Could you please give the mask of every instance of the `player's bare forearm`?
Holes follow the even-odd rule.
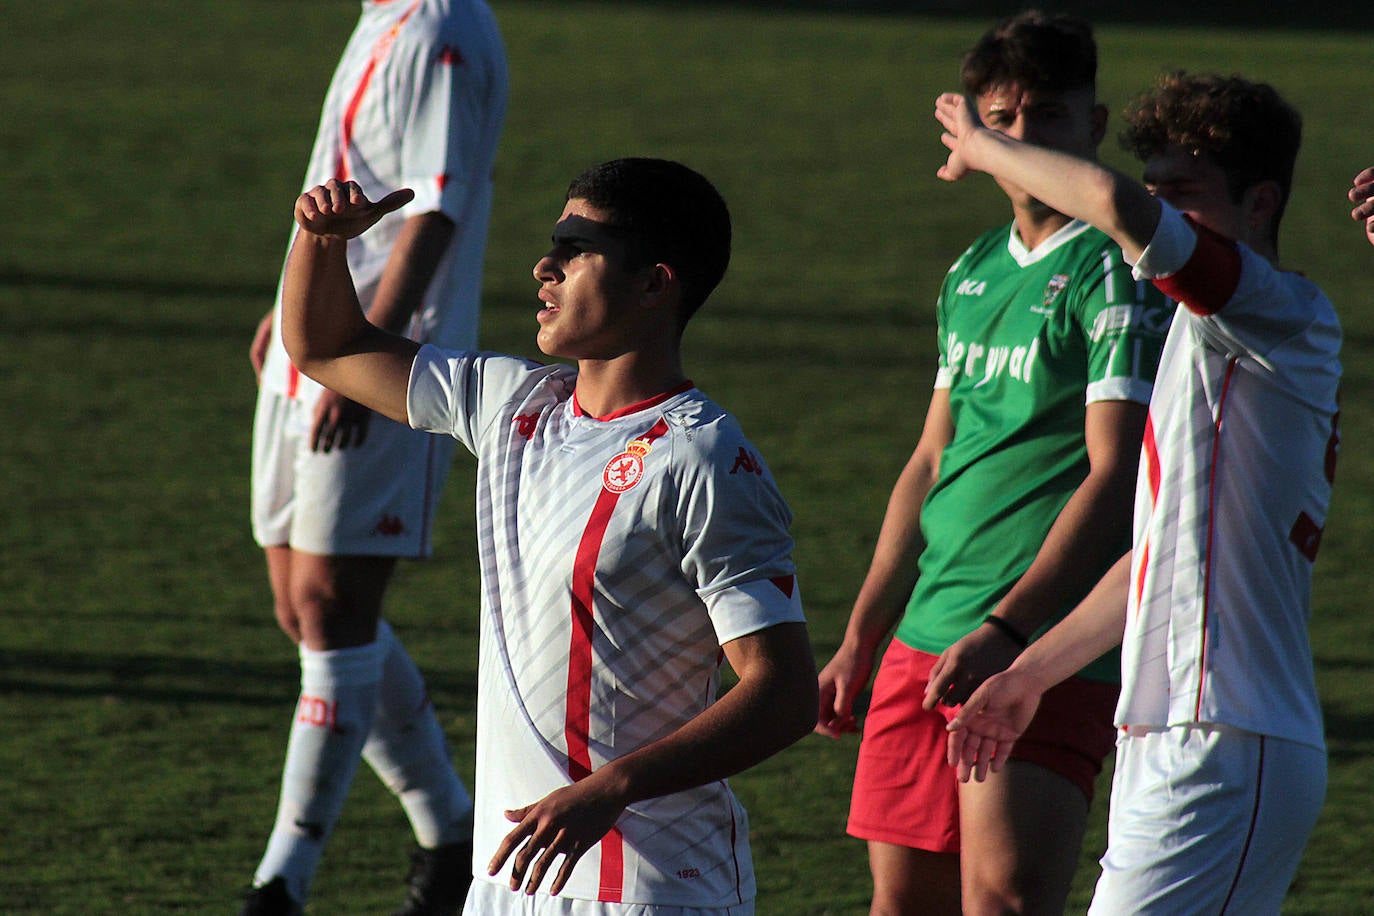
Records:
[[[933,473],[918,449],[903,471],[892,492],[871,565],[850,614],[842,643],[818,675],[818,706],[814,731],[833,739],[859,730],[853,706],[867,687],[882,640],[897,626],[918,575],[918,561],[923,546],[919,526],[920,508],[933,480]]]
[[[1043,693],[1122,641],[1125,626],[1131,554],[1124,555],[1075,610],[1022,653],[1006,670],[989,678],[973,692],[947,727],[949,732],[947,755],[949,763],[957,768],[960,781],[983,780],[989,771],[1000,770],[1017,738],[1027,729]]]
[[[373,326],[363,315],[347,264],[347,239],[368,230],[384,213],[403,204],[410,192],[397,192],[374,204],[366,199],[353,183],[332,182],[303,194],[297,203],[296,217],[302,231],[296,233],[283,278],[282,338],[293,364],[326,387],[400,422],[407,422],[406,399],[410,368],[418,345]]]
[[[1126,401],[1105,401],[1088,404],[1085,435],[1090,470],[1056,519],[1030,567],[993,611],[1008,622],[1021,634],[1031,634],[1095,584],[1099,571],[1109,567],[1129,538],[1140,445],[1148,411],[1144,404]]]
[[[925,546],[920,526],[921,513],[925,500],[938,479],[941,455],[954,436],[948,389],[937,389],[932,396],[920,438],[892,490],[869,568],[847,627],[845,639],[872,652],[896,624],[917,581],[920,556]]]
[[[718,701],[670,735],[607,766],[624,780],[629,801],[662,796],[726,778],[758,763],[799,740],[811,730],[816,702],[816,675],[810,641],[804,623],[782,623],[725,643],[723,651],[739,679]]]
[[[944,128],[941,140],[951,154],[938,173],[945,180],[958,180],[970,171],[981,171],[1014,184],[1059,213],[1081,219],[1103,230],[1121,246],[1128,260],[1134,263],[1152,238],[1160,217],[1160,204],[1141,183],[1106,166],[1059,151],[1018,141],[980,124],[975,107],[959,94],[945,93],[936,100],[936,117]]]
[[[740,679],[721,699],[666,737],[603,766],[581,780],[556,791],[528,807],[505,813],[515,824],[489,864],[489,874],[496,874],[513,855],[511,888],[536,891],[559,855],[566,857],[550,888],[555,893],[563,886],[580,856],[609,830],[626,806],[638,801],[679,792],[725,778],[753,766],[803,737],[811,728],[817,682],[809,639],[803,623],[779,624],[729,642],[722,648]]]
[[[929,710],[940,704],[953,706],[966,702],[979,685],[1014,662],[1024,645],[1014,634],[1028,637],[1095,585],[1099,572],[1116,560],[1129,535],[1138,452],[1146,414],[1144,405],[1131,402],[1095,402],[1088,407],[1085,431],[1090,470],[1054,522],[1030,566],[991,612],[1005,624],[985,623],[947,647],[931,670],[922,704]]]
[[[852,609],[841,646],[819,674],[819,703],[814,731],[833,739],[859,730],[853,710],[857,699],[867,687],[881,643],[898,624],[919,575],[919,559],[925,545],[920,528],[921,507],[938,478],[940,455],[954,434],[946,388],[934,393],[920,440],[896,482],[890,497],[871,563]]]
[[[1075,609],[1022,653],[1010,667],[1032,680],[1043,691],[1071,676],[1096,659],[1121,643],[1125,629],[1131,554],[1127,553],[1116,562]]]
[[[368,314],[371,323],[393,333],[403,334],[410,319],[423,303],[425,295],[454,235],[456,225],[446,216],[436,210],[406,218],[392,248]]]

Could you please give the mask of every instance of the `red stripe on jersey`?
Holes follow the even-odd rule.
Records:
[[[741,873],[737,853],[738,835],[738,826],[733,808],[731,808],[731,826],[730,833],[732,862],[734,866],[737,901],[742,905],[743,901],[741,882]]]
[[[565,717],[565,740],[568,756],[568,774],[576,782],[593,772],[589,743],[591,716],[591,682],[594,659],[593,641],[595,629],[594,600],[597,562],[607,529],[621,493],[602,488],[577,547],[572,575],[571,626]],[[614,829],[601,840],[601,871],[599,900],[603,902],[620,902],[623,892],[623,836]],[[638,439],[651,442],[667,433],[669,428],[662,417]]]
[[[619,493],[602,488],[578,546],[573,570],[571,607],[572,629],[568,669],[568,685],[565,718],[565,736],[569,758],[568,767],[569,776],[576,782],[591,773],[589,746],[591,677],[593,654],[595,568],[609,521],[619,498]]]
[[[345,111],[341,126],[339,147],[337,154],[334,178],[345,182],[349,177],[347,156],[352,140],[356,118],[364,96],[370,84],[377,67],[389,54],[399,31],[420,6],[420,0],[416,0],[412,6],[404,12],[395,24],[374,45],[370,61],[362,74]]]
[[[289,398],[295,398],[298,392],[300,377],[300,371],[292,364],[288,365],[287,387],[286,396]]]
[[[1142,444],[1143,456],[1145,460],[1147,476],[1150,487],[1151,507],[1157,502],[1161,478],[1161,473],[1157,441],[1152,421],[1152,415],[1147,414]]]
[[[1182,303],[1195,313],[1205,315],[1215,314],[1232,298],[1239,283],[1241,267],[1241,258],[1237,243],[1205,227],[1192,224],[1197,234],[1196,247],[1186,264],[1178,271],[1170,276],[1157,278],[1153,282],[1165,295]]]
[[[1214,420],[1214,437],[1208,488],[1207,540],[1205,545],[1202,625],[1198,662],[1200,674],[1195,706],[1195,718],[1200,717],[1205,681],[1208,675],[1207,662],[1209,617],[1211,609],[1210,600],[1213,566],[1213,550],[1216,525],[1216,497],[1218,485],[1218,471],[1224,415],[1229,388],[1238,360],[1233,358],[1228,362],[1222,385]]]
[[[1138,615],[1141,604],[1145,582],[1149,559],[1149,544],[1147,539],[1143,545],[1140,554],[1139,565],[1137,566],[1135,595],[1136,599],[1136,610]]]
[[[1148,413],[1142,441],[1142,455],[1145,471],[1150,489],[1151,512],[1157,502],[1161,477],[1157,440],[1151,417]],[[1142,546],[1136,571],[1135,594],[1138,613],[1145,583],[1146,570],[1148,566],[1149,548],[1148,539]]]
[[[601,855],[601,863],[598,893],[598,901],[603,902],[621,902],[623,898],[624,866],[623,834],[617,827],[613,827],[600,841]]]
[[[339,146],[337,152],[334,176],[338,181],[347,181],[349,177],[348,156],[348,149],[351,144],[356,117],[362,101],[378,63],[375,53],[362,75],[346,108],[341,124]]]

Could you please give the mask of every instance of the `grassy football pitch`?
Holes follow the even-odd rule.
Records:
[[[270,828],[297,673],[292,650],[273,625],[265,571],[247,530],[248,446],[254,388],[246,352],[255,323],[270,305],[289,220],[328,77],[357,11],[350,0],[144,0],[139,4],[49,0],[6,16],[0,71],[0,145],[8,215],[0,231],[0,503],[7,507],[0,533],[0,818],[0,912],[58,914],[231,913]],[[821,10],[788,11],[785,4],[699,6],[496,1],[510,56],[513,86],[486,277],[485,346],[534,356],[534,260],[543,250],[567,180],[590,163],[625,154],[673,156],[717,181],[736,214],[736,253],[729,277],[687,335],[689,374],[738,417],[772,467],[796,515],[797,557],[819,662],[830,657],[869,557],[890,486],[916,439],[934,371],[934,297],[946,267],[979,231],[1008,218],[1003,197],[985,178],[948,187],[933,174],[944,153],[931,112],[936,93],[956,86],[957,57],[990,20]],[[1362,453],[1374,425],[1374,320],[1367,311],[1374,252],[1346,216],[1349,177],[1374,160],[1374,51],[1368,32],[1183,26],[1175,22],[1101,24],[1101,96],[1115,112],[1161,68],[1234,70],[1275,83],[1306,115],[1306,142],[1282,241],[1283,261],[1323,284],[1345,320],[1344,449],[1318,573],[1312,630],[1330,743],[1330,797],[1285,910],[1295,914],[1366,913],[1374,894],[1374,624],[1368,611],[1374,532],[1374,462]],[[862,846],[842,834],[856,743],[812,737],[733,782],[751,813],[761,916],[866,913],[867,868]],[[427,674],[462,773],[472,776],[476,597],[470,461],[460,455],[446,497],[436,560],[402,568],[388,614]],[[399,900],[409,835],[398,806],[362,772],[318,878],[310,913],[384,913]],[[1103,840],[1099,803],[1071,906],[1086,906]],[[1110,139],[1103,158],[1134,172]]]

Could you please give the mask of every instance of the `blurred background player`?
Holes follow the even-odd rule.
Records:
[[[878,672],[861,742],[848,830],[868,842],[875,914],[1060,913],[1076,867],[1095,779],[1114,740],[1111,718],[1119,674],[1114,659],[1086,670],[1048,698],[1035,725],[995,780],[962,787],[945,763],[946,721],[976,685],[1007,666],[1042,627],[1068,612],[1127,546],[1132,488],[1146,409],[1169,312],[1162,295],[1132,279],[1118,246],[1100,231],[1059,212],[1012,182],[998,181],[1011,203],[1013,221],[980,237],[950,269],[937,304],[940,360],[935,386],[918,445],[893,490],[869,572],[855,603],[842,645],[820,676],[819,732],[833,736],[855,730],[854,701],[864,689],[883,640],[898,626]],[[961,82],[987,125],[1009,137],[1091,159],[1105,132],[1107,112],[1096,100],[1096,47],[1090,26],[1080,19],[1030,11],[1003,21],[984,35],[962,60]]]
[[[726,272],[732,226],[725,203],[708,180],[675,161],[626,158],[596,166],[572,181],[548,251],[537,263],[539,349],[576,367],[418,344],[368,324],[356,306],[343,245],[408,197],[402,190],[371,204],[355,184],[332,181],[297,201],[298,234],[284,279],[283,335],[295,361],[312,376],[395,419],[460,441],[478,457],[477,525],[483,587],[478,693],[476,859],[483,867],[464,908],[470,916],[750,916],[755,892],[747,816],[725,780],[807,734],[817,701],[815,671],[791,555],[790,513],[770,473],[734,420],[685,378],[681,357],[682,330]],[[733,667],[739,683],[717,697],[722,660]]]
[[[953,181],[973,169],[1016,183],[1057,208],[1103,228],[1121,245],[1135,272],[1180,302],[1163,354],[1143,447],[1135,507],[1133,547],[1074,612],[972,697],[951,725],[950,754],[965,779],[999,766],[1044,691],[1085,662],[1121,643],[1122,692],[1115,719],[1120,728],[1106,850],[1090,913],[1099,914],[1278,913],[1322,804],[1326,781],[1325,737],[1308,634],[1312,569],[1324,530],[1338,448],[1339,324],[1331,302],[1311,280],[1277,267],[1279,225],[1289,197],[1301,135],[1301,116],[1271,88],[1239,77],[1168,73],[1128,111],[1124,143],[1144,164],[1144,185],[1087,160],[1019,143],[983,127],[960,96],[942,95],[936,107],[951,154],[940,175]],[[1368,196],[1358,178],[1351,199]]]
[[[403,804],[419,847],[413,857],[410,893],[402,914],[455,913],[470,879],[471,800],[449,761],[447,745],[419,671],[379,613],[397,558],[429,556],[433,517],[453,455],[453,443],[410,430],[302,377],[290,363],[279,336],[279,306],[261,322],[250,352],[261,386],[254,427],[253,529],[266,554],[277,620],[300,649],[301,693],[286,752],[277,817],[243,914],[299,913],[361,755]],[[348,267],[371,321],[415,340],[465,348],[475,345],[494,156],[507,104],[507,72],[503,45],[493,14],[481,0],[367,0],[333,77],[305,181],[308,188],[333,178],[354,180],[372,193],[406,184],[416,190],[414,201],[348,247]]]

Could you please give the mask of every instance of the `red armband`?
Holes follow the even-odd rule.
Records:
[[[1237,243],[1205,227],[1189,222],[1197,235],[1197,244],[1187,263],[1175,273],[1165,277],[1154,278],[1153,282],[1161,292],[1184,305],[1192,312],[1203,315],[1214,315],[1232,298],[1239,283],[1241,267],[1241,257]]]

